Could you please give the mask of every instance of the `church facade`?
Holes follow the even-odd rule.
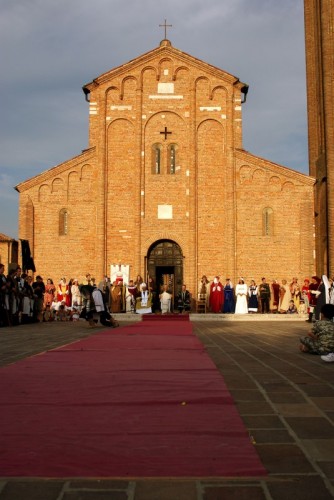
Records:
[[[227,276],[235,282],[239,276],[249,279],[286,279],[310,277],[315,272],[313,178],[249,153],[242,147],[242,108],[245,102],[248,86],[236,77],[173,47],[168,39],[164,39],[157,48],[100,76],[83,87],[89,106],[89,146],[81,154],[19,184],[16,188],[20,194],[19,219],[19,238],[28,240],[38,274],[57,280],[63,276],[81,279],[88,272],[99,281],[111,268],[128,266],[130,278],[135,280],[138,273],[146,279],[149,275],[159,284],[168,276],[177,292],[184,282],[195,297],[202,274],[211,279],[218,274],[223,281]]]

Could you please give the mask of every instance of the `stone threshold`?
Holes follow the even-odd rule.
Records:
[[[218,321],[222,322],[239,321],[253,321],[257,322],[270,321],[291,321],[296,322],[305,321],[308,319],[308,315],[292,314],[225,314],[200,313],[190,313],[189,316],[190,321]],[[141,314],[129,313],[120,313],[111,315],[120,322],[126,321],[137,322],[142,320]],[[177,318],[179,314],[175,314],[175,318]]]

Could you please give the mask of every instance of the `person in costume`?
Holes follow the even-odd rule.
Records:
[[[248,289],[248,294],[249,298],[248,305],[248,312],[251,313],[257,313],[258,311],[258,287],[255,282],[255,280],[251,280],[251,283]]]
[[[164,284],[162,293],[159,296],[161,308],[161,312],[162,314],[166,314],[171,312],[171,302],[172,296],[168,291],[167,285],[165,285]]]
[[[112,287],[111,286],[110,300],[110,304],[111,312],[114,313],[121,313],[122,309],[122,289],[120,285],[117,281],[114,281]]]
[[[279,302],[279,296],[280,286],[277,280],[273,278],[271,285],[270,306],[270,310],[273,314],[278,312]]]
[[[322,274],[322,278],[316,292],[317,298],[317,300],[315,308],[315,319],[318,320],[320,319],[320,315],[322,306],[326,304],[329,304],[329,296],[330,284],[327,276]]]
[[[149,292],[152,294],[152,312],[159,311],[160,311],[160,304],[159,295],[157,292],[156,284],[154,280],[151,276],[148,275],[147,283]]]
[[[269,307],[270,301],[270,289],[269,285],[266,281],[266,277],[262,277],[261,283],[259,287],[259,293],[261,305],[261,310],[262,314],[271,312],[270,311]]]
[[[38,275],[32,285],[34,296],[34,319],[39,322],[43,322],[43,307],[44,301],[45,285],[42,277]]]
[[[280,288],[279,313],[286,314],[289,307],[289,303],[291,299],[291,295],[290,288],[287,284],[287,280],[283,278]]]
[[[80,318],[84,318],[89,323],[90,327],[95,327],[96,325],[93,318],[94,306],[92,298],[93,286],[94,285],[88,284],[83,284],[79,286],[79,287],[82,298],[82,309],[80,314]]]
[[[191,300],[191,296],[189,291],[186,289],[186,285],[184,283],[182,286],[182,290],[178,293],[177,298],[177,308],[179,312],[179,313],[188,312],[190,311]]]
[[[301,289],[302,294],[303,296],[303,292],[306,292],[308,296],[308,302],[310,299],[310,292],[309,294],[310,281],[307,277],[306,279],[305,277],[303,285]]]
[[[146,282],[145,284],[144,281],[141,285],[141,291],[137,297],[136,300],[136,313],[141,314],[145,314],[152,313],[152,295],[147,288]]]
[[[23,295],[22,310],[21,323],[23,324],[32,322],[33,315],[34,301],[34,295],[32,287],[32,277],[24,273],[22,277],[24,280]]]
[[[321,309],[321,313],[322,319],[315,322],[310,333],[306,337],[300,338],[300,350],[303,352],[307,352],[313,354],[327,355],[330,353],[334,352],[334,304],[324,304]]]
[[[62,278],[59,282],[57,290],[57,301],[61,303],[63,301],[65,301],[65,305],[68,307],[72,306],[71,305],[71,301],[69,287],[66,283],[66,279]]]
[[[45,311],[47,305],[51,306],[54,300],[56,292],[56,288],[51,278],[48,278],[45,286],[44,301],[44,309]]]
[[[144,282],[142,276],[138,274],[136,279],[134,283],[136,285],[138,293],[141,292],[142,286],[142,285]]]
[[[72,308],[75,306],[80,307],[81,305],[81,294],[80,292],[78,279],[74,278],[73,283],[71,286],[71,306]]]
[[[115,321],[106,309],[104,301],[104,297],[102,291],[95,285],[93,285],[92,297],[95,305],[95,309],[96,311],[99,315],[100,323],[104,326],[112,327],[114,328],[120,325]]]
[[[334,282],[333,278],[329,278],[329,286],[330,284],[329,291],[329,303],[334,305]]]
[[[293,314],[298,313],[298,310],[295,303],[293,299],[291,299],[289,303],[289,308],[288,306],[287,314]],[[300,302],[299,300],[299,304],[300,306]]]
[[[210,289],[210,296],[209,300],[211,312],[216,313],[221,313],[223,304],[224,304],[224,289],[219,276],[216,276],[211,284]]]
[[[296,277],[294,277],[290,285],[291,298],[294,302],[298,310],[301,296],[301,291],[299,286],[298,281]]]
[[[46,304],[45,309],[43,313],[43,322],[51,322],[55,320],[54,312],[51,308],[50,304]]]
[[[247,314],[248,312],[248,307],[247,300],[248,288],[246,283],[245,285],[244,279],[240,278],[237,285],[236,286],[235,290],[236,296],[236,301],[235,314]]]
[[[66,306],[65,300],[63,300],[60,304],[56,313],[56,320],[61,321],[68,321],[70,320],[71,312],[71,308]]]
[[[319,294],[318,290],[321,280],[318,276],[312,276],[310,285],[309,286],[309,317],[307,321],[311,323],[313,320],[314,313],[317,302],[317,298]]]
[[[226,281],[224,288],[224,299],[223,310],[222,312],[226,314],[233,313],[235,312],[234,290],[234,288],[230,278],[227,278]]]
[[[198,299],[201,301],[205,300],[207,311],[209,308],[210,286],[210,283],[206,276],[207,275],[203,275],[200,281],[199,286]]]
[[[136,298],[138,291],[137,293],[137,288],[132,279],[131,281],[130,279],[129,283],[126,288],[125,300],[126,302],[126,312],[135,312]]]

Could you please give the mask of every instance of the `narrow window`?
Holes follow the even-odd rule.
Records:
[[[59,235],[67,235],[68,233],[68,218],[69,220],[68,212],[66,209],[62,209],[59,213]]]
[[[265,236],[269,236],[273,235],[273,210],[270,208],[265,208],[263,211],[263,235]]]
[[[161,154],[162,146],[159,144],[154,144],[152,148],[152,174],[160,174],[161,172]]]
[[[169,161],[169,173],[171,174],[175,174],[176,170],[176,166],[177,150],[177,145],[173,144],[172,143],[169,147],[169,155],[168,153]]]

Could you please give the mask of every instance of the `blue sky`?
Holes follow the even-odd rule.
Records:
[[[79,154],[88,144],[88,105],[85,101],[81,86],[103,73],[157,47],[164,36],[164,30],[158,26],[166,20],[172,25],[167,34],[173,46],[234,75],[250,86],[247,101],[243,108],[243,147],[254,154],[306,174],[308,169],[304,27],[303,0],[297,0],[138,0],[95,0],[89,3],[78,0],[1,0],[0,30],[1,89],[0,98],[0,232],[18,238],[18,194],[14,189],[15,185]]]

